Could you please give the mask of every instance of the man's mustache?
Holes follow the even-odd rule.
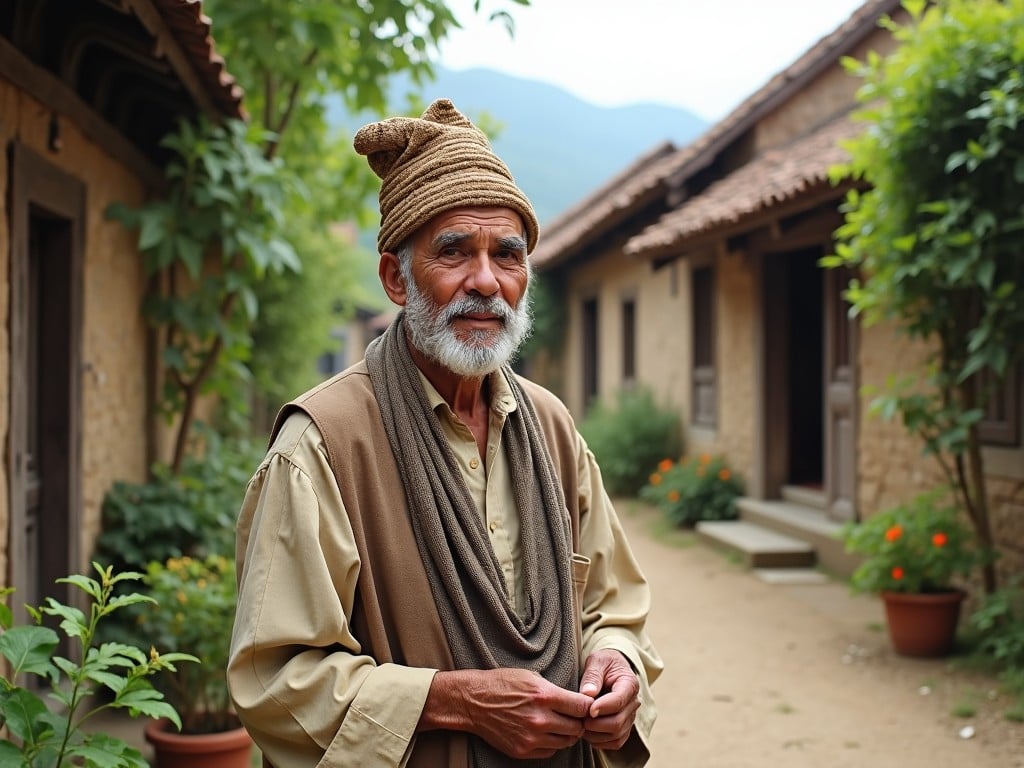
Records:
[[[498,297],[466,297],[449,303],[443,310],[441,314],[442,319],[446,325],[450,325],[458,316],[471,313],[483,313],[495,315],[506,325],[514,318],[514,311],[504,300]]]

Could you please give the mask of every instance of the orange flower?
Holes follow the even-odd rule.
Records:
[[[661,472],[667,472],[672,469],[673,465],[673,461],[668,458],[664,458],[658,465],[658,470]]]
[[[730,469],[724,468],[719,471],[718,476],[720,480],[724,482],[729,480],[731,476]]]
[[[669,501],[674,503],[679,501],[680,497],[680,491],[673,489],[667,494],[667,498]]]
[[[649,476],[649,481],[651,485],[658,485],[662,482],[662,478],[660,474],[655,473]]]
[[[701,465],[705,465],[710,463],[711,459],[710,455],[705,453],[700,455],[699,460]]]
[[[904,569],[899,566],[894,566],[891,571],[891,575],[893,579],[898,581],[903,579],[905,574]]]
[[[894,542],[901,538],[903,531],[902,527],[899,525],[894,525],[885,532],[885,539],[890,542]]]
[[[943,532],[936,532],[932,537],[932,542],[934,546],[940,548],[945,546],[948,542],[948,536]]]

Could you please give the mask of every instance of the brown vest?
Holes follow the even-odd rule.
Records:
[[[390,448],[365,363],[360,362],[286,405],[277,417],[271,443],[289,414],[298,410],[308,414],[320,431],[353,530],[361,563],[350,627],[362,650],[379,664],[392,663],[407,666],[453,670],[453,662],[413,532],[401,474]],[[561,480],[572,529],[572,551],[578,552],[579,518],[575,425],[563,404],[548,391],[520,377],[521,386],[533,402],[557,473]],[[432,730],[418,735],[408,768],[465,768],[468,764],[467,739],[462,733]]]

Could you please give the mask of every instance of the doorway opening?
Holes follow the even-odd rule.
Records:
[[[787,484],[821,490],[823,480],[824,426],[824,383],[823,276],[818,261],[823,254],[821,248],[812,248],[788,254],[787,286],[788,304],[786,335],[788,339],[787,352],[788,469]]]
[[[67,604],[79,604],[79,593],[55,581],[79,569],[81,491],[80,430],[81,302],[85,200],[84,185],[23,146],[14,143],[10,152],[11,312],[10,448],[8,452],[10,528],[10,583],[17,591],[16,605],[39,605],[47,595]],[[63,646],[65,656],[72,650]]]

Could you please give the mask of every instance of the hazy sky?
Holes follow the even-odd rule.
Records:
[[[557,85],[592,103],[608,107],[648,101],[684,107],[709,120],[718,120],[862,6],[864,0],[532,0],[530,7],[521,7],[508,0],[481,0],[481,14],[472,14],[473,0],[450,0],[449,6],[466,29],[455,32],[441,50],[441,65],[457,70],[480,66]],[[487,23],[488,10],[510,9],[516,24],[515,38],[511,41],[500,23]]]

